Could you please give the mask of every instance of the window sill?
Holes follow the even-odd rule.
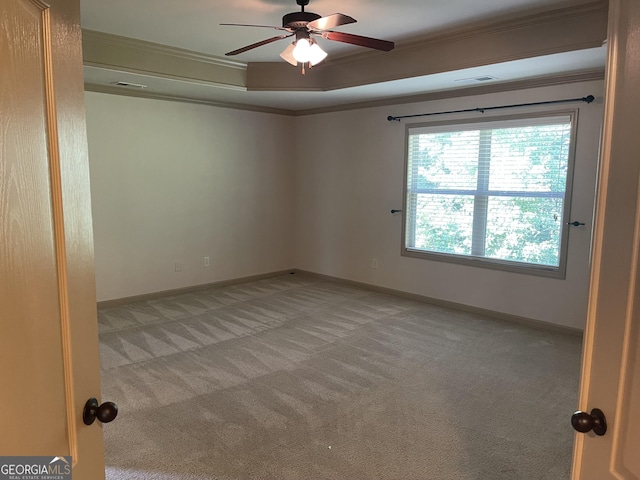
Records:
[[[538,276],[563,280],[566,278],[566,265],[562,264],[558,267],[547,265],[541,265],[482,257],[430,252],[404,247],[400,255],[414,258],[469,266],[472,267],[492,269],[521,274]]]

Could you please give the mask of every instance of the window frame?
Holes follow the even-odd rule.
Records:
[[[566,272],[569,240],[571,203],[573,190],[573,182],[576,160],[576,150],[579,108],[571,109],[555,109],[535,110],[524,113],[508,115],[489,115],[485,114],[481,117],[467,118],[405,124],[405,133],[403,189],[403,205],[401,245],[401,256],[504,271],[560,279],[566,279]],[[442,127],[451,126],[453,131],[466,125],[493,122],[505,122],[531,119],[533,123],[538,118],[569,116],[571,124],[562,223],[560,230],[559,265],[554,266],[468,255],[437,252],[423,250],[407,247],[407,241],[410,211],[409,206],[409,189],[407,184],[409,172],[409,141],[410,131],[420,128]]]

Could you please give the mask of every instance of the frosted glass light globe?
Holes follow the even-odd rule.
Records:
[[[292,53],[294,58],[300,63],[305,63],[309,61],[310,57],[311,50],[311,46],[309,40],[305,38],[300,38],[296,43],[296,45]]]

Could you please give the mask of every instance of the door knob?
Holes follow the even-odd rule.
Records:
[[[118,408],[116,404],[112,402],[105,402],[99,405],[96,398],[90,398],[85,405],[83,413],[83,420],[86,425],[92,425],[97,418],[102,423],[107,423],[113,421],[116,417],[118,413]]]
[[[597,435],[602,436],[606,433],[607,427],[605,415],[600,409],[596,408],[592,409],[590,414],[582,411],[576,411],[571,418],[571,424],[575,430],[581,433],[586,433],[592,430]]]

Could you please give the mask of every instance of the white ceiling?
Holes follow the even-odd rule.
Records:
[[[220,26],[219,23],[241,23],[280,26],[282,15],[300,10],[293,0],[81,0],[82,28],[190,50],[223,58],[226,52],[280,34],[276,29]],[[250,92],[205,84],[140,75],[112,69],[85,66],[85,79],[87,83],[108,85],[120,80],[147,85],[147,91],[180,97],[199,98],[213,102],[227,102],[293,110],[301,110],[465,87],[470,85],[458,80],[487,75],[493,76],[499,82],[604,68],[606,53],[603,47],[540,57],[440,74],[323,92]],[[311,0],[306,10],[323,15],[339,12],[354,17],[358,22],[335,30],[393,41],[398,45],[463,25],[503,16],[531,13],[561,6],[576,6],[592,2],[592,0],[473,0],[354,0],[347,2],[336,0]],[[280,62],[279,55],[289,40],[282,40],[230,58],[242,62]],[[368,49],[320,39],[323,48],[334,58],[360,53]],[[301,74],[292,67],[292,76]]]

